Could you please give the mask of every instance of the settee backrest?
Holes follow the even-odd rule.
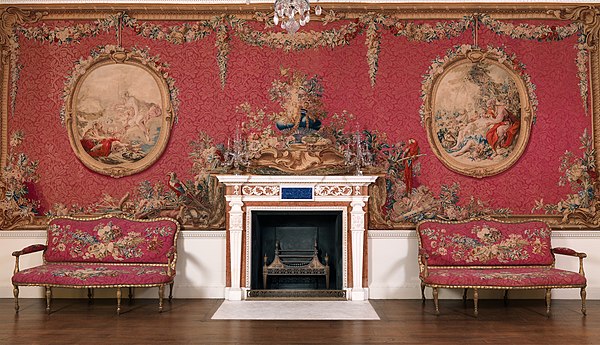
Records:
[[[431,266],[483,266],[526,265],[553,265],[554,259],[551,250],[551,230],[547,224],[541,221],[530,221],[518,223],[510,223],[482,219],[465,222],[449,222],[427,221],[421,222],[417,227],[420,248],[428,255],[427,264]]]
[[[172,247],[176,244],[179,225],[175,220],[168,218],[160,218],[145,220],[138,220],[116,217],[88,218],[58,217],[50,220],[47,231],[47,243],[48,247],[44,254],[45,262],[73,262],[116,263],[143,263],[164,264],[168,263],[168,254]]]

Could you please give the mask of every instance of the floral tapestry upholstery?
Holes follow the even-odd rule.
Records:
[[[429,221],[419,223],[418,230],[421,247],[428,256],[427,264],[431,266],[486,266],[509,265],[552,265],[554,260],[551,250],[551,229],[542,221],[533,221],[522,223],[505,223],[487,220],[477,220],[466,223],[444,223]]]
[[[110,263],[167,263],[169,251],[174,247],[175,235],[178,229],[177,223],[167,219],[158,219],[151,222],[137,221],[114,217],[109,218],[95,219],[86,220],[65,218],[55,218],[49,223],[48,232],[48,248],[44,255],[46,262],[77,262]]]
[[[451,286],[461,287],[465,286],[476,287],[562,287],[569,286],[578,287],[586,285],[586,278],[578,273],[549,267],[528,268],[524,267],[516,267],[512,268],[466,269],[444,269],[440,268],[430,269],[428,276],[423,278],[425,283],[430,285]]]
[[[157,285],[171,282],[173,277],[168,275],[167,266],[134,265],[136,264],[125,265],[99,264],[52,263],[23,270],[14,274],[12,278],[13,284],[22,285],[32,284],[33,285],[42,285],[47,284],[52,285],[85,286],[121,285],[125,286],[132,285],[142,285],[146,284]]]

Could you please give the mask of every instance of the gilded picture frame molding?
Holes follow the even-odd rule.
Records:
[[[460,53],[446,61],[439,67],[444,71],[433,77],[430,88],[426,93],[424,108],[425,112],[424,124],[427,131],[427,138],[431,149],[440,162],[449,169],[460,174],[477,178],[482,178],[499,174],[507,170],[515,164],[523,154],[528,143],[534,116],[533,109],[527,86],[525,82],[507,61],[500,61],[504,58],[488,49],[484,49],[474,46],[464,52]],[[492,166],[482,166],[475,163],[468,165],[450,157],[441,144],[437,136],[436,127],[433,119],[436,108],[434,103],[442,81],[452,70],[469,63],[474,64],[483,62],[490,63],[499,67],[508,74],[517,87],[520,103],[520,127],[517,141],[508,158]]]
[[[161,157],[168,143],[173,124],[174,114],[168,85],[160,72],[150,67],[143,56],[133,51],[121,50],[117,50],[100,54],[85,71],[74,80],[73,87],[67,99],[65,108],[66,112],[65,122],[71,147],[76,156],[87,168],[98,173],[116,178],[132,175],[148,169]],[[160,92],[161,100],[161,126],[157,141],[146,155],[138,161],[123,163],[113,166],[98,161],[88,154],[79,141],[79,135],[76,131],[77,123],[74,119],[76,115],[74,103],[81,90],[82,85],[93,72],[102,67],[121,64],[133,66],[142,70],[152,76]]]

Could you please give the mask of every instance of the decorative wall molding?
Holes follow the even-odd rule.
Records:
[[[46,239],[46,231],[32,230],[12,230],[10,231],[0,231],[0,240],[3,239]]]
[[[417,240],[416,230],[368,230],[368,238],[376,240],[395,239],[400,239]],[[581,231],[574,230],[568,231],[556,231],[556,230],[552,232],[552,238],[571,239],[589,239],[591,240],[600,239],[600,232],[596,231],[585,230]]]

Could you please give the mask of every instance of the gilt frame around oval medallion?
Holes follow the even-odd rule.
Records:
[[[461,48],[432,66],[429,77],[424,83],[423,122],[427,130],[427,136],[431,149],[440,161],[451,170],[464,175],[479,178],[495,175],[505,171],[515,164],[525,151],[534,117],[535,104],[533,90],[522,70],[517,71],[511,60],[499,49],[482,50],[470,46]],[[501,116],[495,116],[499,113],[505,114],[503,121]],[[496,131],[501,134],[493,138]]]
[[[174,117],[174,113],[168,84],[156,64],[149,60],[141,53],[134,51],[112,51],[100,53],[84,66],[76,66],[69,95],[65,99],[65,120],[72,149],[80,161],[88,168],[95,172],[115,178],[132,175],[148,168],[158,160],[164,151],[169,139]]]

